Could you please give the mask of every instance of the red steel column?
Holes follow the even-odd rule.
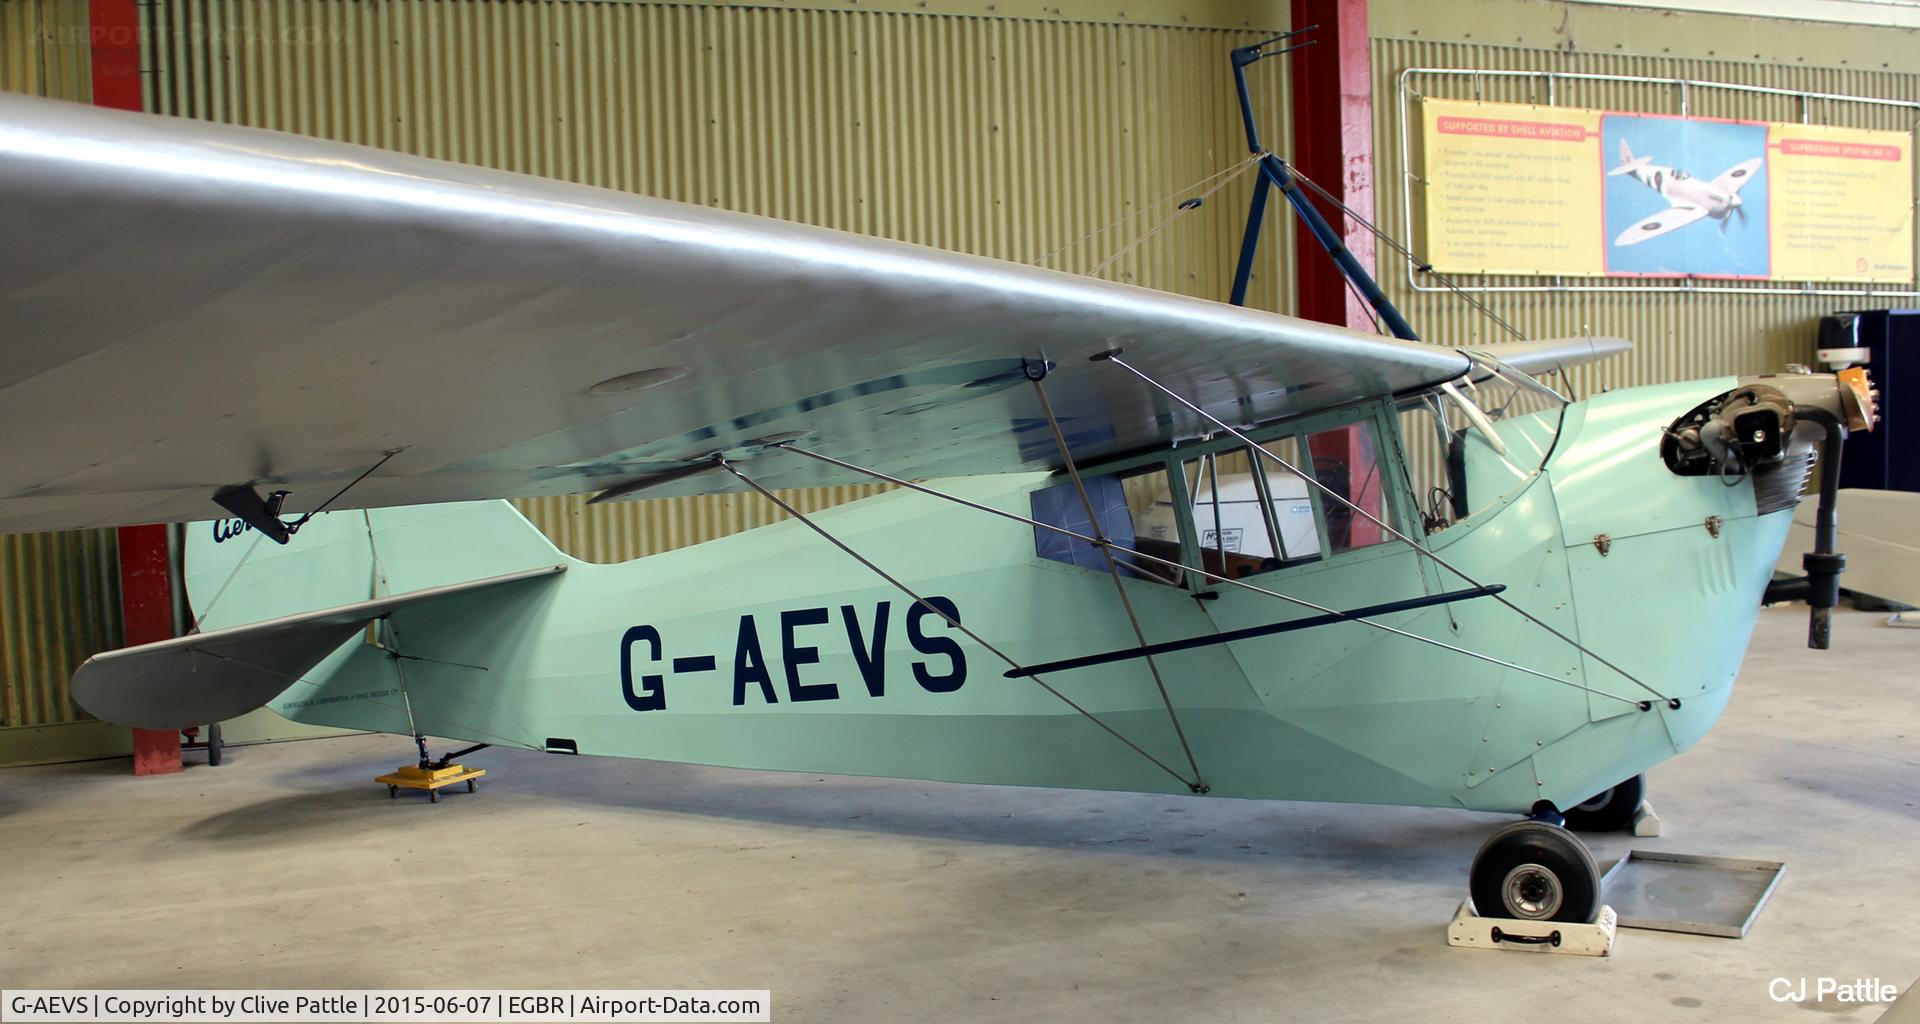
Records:
[[[137,0],[89,0],[89,22],[93,103],[99,106],[135,111],[143,109]]]
[[[121,599],[126,644],[130,646],[168,639],[174,635],[170,558],[168,540],[169,527],[162,525],[123,527],[118,532]],[[133,728],[134,775],[163,774],[182,770],[180,735],[177,731],[146,730]]]
[[[1293,27],[1319,26],[1309,37],[1314,43],[1289,54],[1294,113],[1291,164],[1363,217],[1373,220],[1373,138],[1370,42],[1367,0],[1290,0]],[[1366,303],[1347,286],[1341,274],[1312,235],[1302,230],[1297,236],[1296,261],[1302,318],[1373,331]],[[1374,238],[1362,227],[1322,202],[1322,212],[1362,265],[1374,270]]]
[[[174,634],[168,532],[166,525],[123,527],[118,532],[121,596],[125,641],[130,646],[170,638]],[[95,105],[134,111],[143,109],[137,0],[91,0],[89,7],[92,94]],[[181,771],[179,732],[133,729],[134,774],[160,774]]]
[[[1373,220],[1373,134],[1369,15],[1367,0],[1291,0],[1292,27],[1317,26],[1310,45],[1289,54],[1294,113],[1291,164],[1362,217]],[[1347,282],[1321,245],[1306,231],[1297,232],[1296,261],[1301,317],[1372,332],[1374,328],[1367,303]],[[1368,478],[1377,454],[1361,431],[1326,431],[1309,439],[1312,458],[1345,464],[1352,486]],[[1374,236],[1331,205],[1321,202],[1320,209],[1357,260],[1372,273],[1376,269]],[[1379,541],[1378,527],[1355,515],[1346,542],[1355,546]],[[1384,513],[1377,484],[1346,497],[1376,517]]]

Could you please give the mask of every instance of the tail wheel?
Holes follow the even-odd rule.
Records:
[[[1565,829],[1537,821],[1520,821],[1505,827],[1488,839],[1475,857],[1470,873],[1469,888],[1475,909],[1481,916],[1571,923],[1592,921],[1598,914],[1601,897],[1600,874],[1595,860],[1581,841]]]
[[[1567,827],[1576,831],[1589,832],[1614,832],[1630,830],[1645,798],[1645,775],[1637,775],[1596,795],[1587,801],[1569,809],[1564,814]]]

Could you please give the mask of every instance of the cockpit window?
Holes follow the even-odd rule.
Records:
[[[1379,543],[1388,539],[1380,524],[1387,521],[1378,441],[1371,421],[1361,421],[1311,435],[1308,439],[1315,477],[1325,488],[1322,497],[1329,549],[1335,553]]]
[[[1223,438],[1197,441],[1146,465],[1110,473],[1082,473],[1105,534],[1117,548],[1132,548],[1149,558],[1114,550],[1115,563],[1124,577],[1178,585],[1213,586],[1207,576],[1237,579],[1309,563],[1394,539],[1386,525],[1404,514],[1405,500],[1388,493],[1403,485],[1391,460],[1396,449],[1376,411],[1333,427],[1292,435],[1260,438],[1261,451]],[[1092,536],[1082,498],[1069,479],[1031,492],[1034,521]],[[1091,544],[1037,525],[1034,532],[1037,556],[1105,573],[1106,558]],[[1185,573],[1161,559],[1199,572]]]
[[[1490,419],[1496,422],[1509,417],[1527,415],[1545,410],[1560,410],[1568,401],[1563,395],[1529,375],[1486,356],[1468,353],[1474,369],[1458,385],[1458,390]]]
[[[1162,464],[1155,464],[1126,472],[1083,476],[1083,482],[1107,538],[1116,545],[1183,565],[1187,563],[1177,523],[1158,521],[1150,514],[1157,499],[1167,491],[1167,474]],[[1079,491],[1070,479],[1031,493],[1032,519],[1087,536],[1095,535]],[[1036,553],[1043,558],[1106,573],[1108,567],[1103,554],[1091,544],[1041,527],[1034,527]],[[1181,570],[1116,551],[1114,560],[1123,576],[1177,585],[1183,583]]]
[[[1410,479],[1422,509],[1426,531],[1431,534],[1498,502],[1538,474],[1551,454],[1568,400],[1528,375],[1487,357],[1470,354],[1472,372],[1450,387],[1431,391],[1402,403],[1400,410]]]
[[[1182,460],[1182,470],[1192,502],[1195,534],[1199,541],[1203,570],[1233,579],[1320,557],[1319,538],[1305,481],[1276,468],[1262,456],[1243,448],[1208,453]],[[1266,443],[1268,450],[1295,465],[1300,465],[1295,438],[1282,438]],[[1164,508],[1156,505],[1155,514],[1171,520],[1173,513],[1170,501]]]

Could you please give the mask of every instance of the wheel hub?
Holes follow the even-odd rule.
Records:
[[[1540,920],[1549,918],[1560,909],[1564,899],[1563,889],[1559,878],[1544,866],[1534,863],[1527,863],[1516,866],[1508,872],[1502,883],[1501,890],[1505,910],[1517,919]]]

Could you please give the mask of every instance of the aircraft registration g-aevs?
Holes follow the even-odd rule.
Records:
[[[7,321],[0,530],[202,519],[216,500],[235,516],[190,527],[184,570],[198,633],[92,658],[74,676],[75,699],[103,719],[164,730],[218,720],[264,705],[298,721],[582,754],[969,782],[1435,806],[1534,815],[1490,839],[1469,878],[1481,913],[1560,920],[1590,918],[1600,891],[1591,855],[1558,821],[1617,827],[1638,807],[1640,772],[1696,742],[1721,713],[1809,463],[1808,423],[1871,424],[1865,386],[1824,375],[1691,381],[1568,401],[1526,376],[1621,348],[1603,341],[1509,346],[1510,361],[987,259],[294,136],[0,95],[0,289]],[[892,492],[693,547],[608,566],[567,558],[507,503],[474,499],[596,491],[607,500],[874,482],[899,483]],[[1268,506],[1226,530],[1211,497],[1249,481]],[[1164,493],[1175,514],[1156,531],[1139,526]]]

